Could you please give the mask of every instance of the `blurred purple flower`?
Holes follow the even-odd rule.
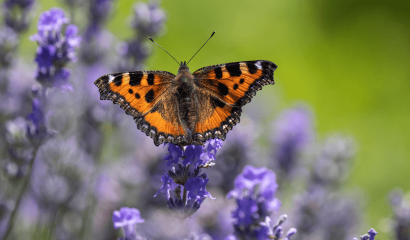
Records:
[[[97,63],[101,63],[105,55],[111,46],[111,40],[112,36],[108,31],[104,29],[104,25],[112,7],[113,0],[92,0],[88,2],[88,23],[83,35],[84,41],[83,45],[85,46],[81,48],[81,58],[85,64],[90,65]]]
[[[312,119],[310,111],[305,108],[299,107],[284,111],[274,123],[274,131],[272,141],[274,148],[274,160],[278,168],[282,172],[288,175],[296,165],[298,156],[300,152],[313,137],[312,124]]]
[[[245,196],[252,196],[257,201],[266,204],[267,211],[272,212],[277,211],[280,206],[280,202],[275,196],[278,185],[276,182],[276,175],[270,170],[264,167],[262,168],[256,168],[248,164],[243,170],[242,174],[238,175],[235,181],[235,188],[228,193],[227,197],[230,198],[235,197],[233,198],[239,199]]]
[[[235,235],[242,239],[242,238],[249,239],[255,238],[260,239],[266,239],[271,235],[269,232],[269,226],[264,223],[268,217],[273,212],[278,211],[281,205],[279,201],[275,196],[278,186],[276,182],[276,177],[274,173],[266,168],[256,168],[247,164],[243,170],[242,174],[238,175],[235,181],[235,188],[227,194],[227,198],[236,198],[237,207],[232,214],[235,221],[234,223]]]
[[[41,34],[53,34],[53,33],[57,35],[60,31],[63,24],[69,23],[69,19],[65,17],[65,14],[63,10],[59,8],[53,8],[48,11],[43,12],[40,16],[39,19],[37,28]],[[50,36],[49,40],[53,40],[54,36]],[[54,41],[49,42],[53,44]]]
[[[123,230],[125,239],[135,239],[136,234],[135,230],[136,226],[136,224],[145,222],[143,221],[145,220],[141,218],[139,210],[134,208],[123,207],[118,211],[114,211],[113,214],[112,218],[113,224],[115,229],[122,228]]]
[[[31,41],[35,41],[39,44],[35,60],[38,65],[38,69],[36,79],[46,87],[57,87],[66,90],[71,89],[71,85],[67,83],[70,74],[69,70],[64,67],[67,63],[76,61],[75,48],[79,46],[81,40],[79,36],[77,36],[78,28],[74,25],[68,25],[64,34],[62,32],[62,26],[68,23],[69,19],[65,17],[64,11],[58,8],[52,8],[52,9],[41,14],[38,24],[38,33],[30,37]]]
[[[405,240],[410,239],[410,199],[409,194],[405,194],[401,189],[397,189],[390,192],[390,203],[392,207],[393,211],[393,231],[395,235],[397,240]]]
[[[7,174],[12,177],[17,178],[25,176],[27,172],[27,164],[32,157],[33,151],[32,147],[27,137],[27,123],[25,119],[21,117],[16,118],[5,123],[5,134],[7,145],[7,151],[11,159],[9,160],[4,160],[2,164],[1,164]]]
[[[136,37],[127,41],[118,44],[117,51],[120,56],[118,68],[117,71],[130,71],[130,69],[135,69],[140,70],[144,68],[144,62],[151,52],[147,37],[155,37],[159,35],[165,24],[166,18],[165,11],[159,7],[159,1],[151,0],[148,3],[140,2],[135,5],[133,18],[131,22],[131,28],[133,28]]]
[[[320,184],[331,187],[335,187],[341,183],[346,179],[350,171],[351,159],[355,154],[355,150],[353,142],[351,138],[339,136],[333,136],[326,139],[320,149],[320,152],[314,164],[312,176],[312,182],[315,184]]]
[[[9,68],[13,62],[14,58],[15,50],[16,50],[18,45],[19,45],[19,37],[17,33],[10,28],[8,27],[2,27],[0,30],[0,65],[2,69]]]
[[[30,24],[29,19],[29,12],[34,4],[35,0],[5,0],[3,3],[3,7],[4,21],[5,25],[13,29],[15,32],[20,33],[26,30]]]
[[[29,122],[28,129],[27,133],[30,138],[35,139],[39,139],[37,140],[43,141],[49,137],[50,133],[47,127],[47,119],[45,113],[44,105],[39,98],[35,98],[32,105],[33,107],[33,112],[27,117]]]
[[[159,6],[158,1],[149,1],[148,3],[140,2],[135,5],[134,10],[134,18],[131,23],[132,28],[136,29],[139,34],[146,36],[152,36],[157,35],[161,31],[164,26],[166,18],[165,12]]]

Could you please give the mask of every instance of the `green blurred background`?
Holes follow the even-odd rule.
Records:
[[[263,108],[270,114],[272,108],[279,109],[292,106],[297,102],[304,102],[314,111],[319,140],[336,131],[355,137],[358,148],[358,153],[347,183],[348,188],[361,188],[366,193],[365,208],[366,216],[363,230],[373,227],[380,231],[379,240],[387,237],[383,233],[383,219],[391,215],[387,195],[392,188],[399,187],[406,191],[410,190],[410,17],[410,1],[373,1],[341,0],[327,1],[323,0],[313,1],[292,0],[282,1],[239,1],[235,0],[223,1],[212,0],[204,1],[172,1],[164,0],[161,5],[167,12],[168,19],[164,36],[155,39],[179,61],[189,60],[214,30],[217,34],[190,64],[191,71],[209,65],[236,61],[266,59],[279,65],[275,74],[276,86],[266,87],[255,97],[258,104],[250,104],[245,108]],[[121,40],[133,35],[126,24],[135,0],[117,0],[107,27]],[[172,59],[159,49],[154,49],[154,54],[148,62],[148,69],[176,72],[178,67]],[[36,32],[33,24],[24,40],[21,51],[29,61],[34,55],[36,44],[29,41],[28,36]],[[37,8],[37,14],[54,6],[65,6],[59,1],[41,1]]]

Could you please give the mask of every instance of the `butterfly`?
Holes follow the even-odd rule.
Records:
[[[94,84],[99,88],[101,100],[111,100],[125,110],[126,114],[133,116],[138,128],[154,140],[154,144],[158,146],[163,143],[170,143],[181,146],[190,145],[201,145],[207,140],[215,138],[225,140],[227,132],[233,128],[239,122],[243,106],[250,102],[253,96],[265,85],[274,83],[274,72],[277,67],[274,63],[264,60],[235,62],[209,66],[198,69],[192,75],[186,62],[180,62],[177,75],[164,71],[137,71],[107,74],[97,79]],[[213,36],[214,32],[208,40]]]

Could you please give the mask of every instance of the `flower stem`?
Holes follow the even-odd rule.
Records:
[[[185,187],[184,185],[183,197],[183,201],[184,205],[186,204],[187,192],[186,188]]]
[[[36,146],[35,146],[33,154],[29,164],[28,171],[28,173],[23,180],[22,186],[18,195],[15,206],[12,212],[11,213],[9,220],[7,224],[6,231],[4,238],[6,240],[7,238],[10,234],[13,227],[15,221],[16,215],[20,206],[21,201],[24,194],[29,184],[29,181],[31,177],[32,173],[32,167],[34,163],[39,147],[39,145],[38,145]]]

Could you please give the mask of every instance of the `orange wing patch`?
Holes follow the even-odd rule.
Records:
[[[146,114],[150,111],[160,98],[159,98],[167,89],[163,86],[167,83],[167,79],[164,79],[164,76],[158,75],[151,72],[134,72],[132,73],[125,73],[118,76],[112,75],[108,75],[110,81],[108,81],[111,91],[115,92],[124,97],[126,102],[135,109],[142,115]],[[172,83],[171,82],[168,78],[168,83]]]

